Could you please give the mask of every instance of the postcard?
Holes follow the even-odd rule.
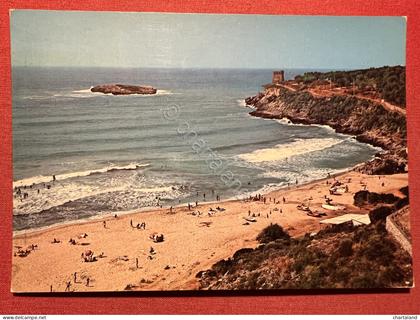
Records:
[[[13,149],[13,241],[12,292],[100,292],[133,291],[410,288],[413,284],[408,189],[405,69],[406,18],[402,17],[304,16],[148,13],[132,12],[13,10],[11,14]]]

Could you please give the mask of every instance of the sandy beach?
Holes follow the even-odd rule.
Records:
[[[348,213],[368,213],[368,208],[358,208],[353,205],[354,193],[365,188],[370,191],[384,193],[392,193],[402,197],[398,190],[407,185],[407,173],[384,176],[366,175],[351,170],[334,178],[348,186],[348,192],[341,195],[329,195],[329,188],[333,178],[321,180],[307,184],[274,191],[265,195],[266,201],[233,200],[202,204],[189,210],[186,204],[176,207],[171,214],[169,208],[165,208],[115,217],[111,215],[104,219],[52,228],[46,230],[29,232],[15,236],[13,242],[15,253],[21,247],[25,249],[33,244],[37,246],[25,257],[13,256],[12,292],[60,292],[69,291],[121,291],[126,289],[135,290],[193,290],[199,288],[195,276],[201,270],[205,270],[219,260],[228,258],[241,248],[251,248],[259,245],[255,239],[259,232],[271,223],[278,223],[294,237],[321,230],[320,220]],[[314,210],[324,211],[327,215],[321,218],[310,217],[303,211],[296,209],[297,205],[302,203]],[[346,208],[341,211],[327,211],[320,206],[325,203],[325,195],[333,199],[333,204],[341,205]],[[80,255],[90,249],[98,259],[93,262],[84,262]],[[148,237],[155,232],[164,235],[164,241],[156,244]],[[146,230],[130,227],[130,220],[135,227],[138,223],[146,222]],[[249,212],[255,215],[256,222],[246,222]],[[224,211],[216,210],[214,214],[208,215],[209,209],[224,208]],[[68,242],[70,238],[76,240],[76,245],[72,245]],[[200,216],[191,214],[198,211],[202,212]],[[61,242],[52,244],[54,238]],[[87,237],[79,238],[85,232]],[[149,253],[152,246],[155,253]]]

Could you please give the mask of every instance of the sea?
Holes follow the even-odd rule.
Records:
[[[241,198],[291,185],[304,183],[346,170],[373,157],[380,149],[356,141],[354,137],[336,133],[330,127],[313,125],[295,125],[286,120],[265,119],[249,116],[251,109],[245,105],[245,98],[257,94],[263,84],[271,82],[272,70],[236,69],[75,68],[49,67],[14,67],[12,71],[13,95],[13,231],[23,231],[48,227],[111,215],[189,203]],[[148,85],[158,88],[157,95],[134,95],[120,96],[90,92],[92,86],[108,83]],[[286,70],[286,78],[291,78],[308,70]]]

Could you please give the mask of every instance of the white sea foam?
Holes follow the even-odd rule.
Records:
[[[55,176],[56,180],[60,181],[72,178],[79,177],[89,176],[89,175],[102,173],[119,170],[136,170],[136,169],[149,166],[149,164],[131,163],[125,166],[108,166],[103,168],[83,171],[66,173],[64,174],[59,174]],[[48,183],[53,181],[53,176],[45,176],[39,175],[41,176],[36,176],[19,180],[13,182],[13,188],[18,187],[29,186],[35,184]]]
[[[316,124],[312,124],[308,125],[306,124],[294,123],[287,118],[283,118],[281,119],[275,119],[275,121],[279,123],[284,125],[297,126],[311,126],[323,128],[329,131],[334,132],[336,131],[331,127],[327,125]]]
[[[139,175],[134,172],[123,176],[112,177],[113,176],[98,180],[69,180],[55,182],[50,189],[46,188],[40,188],[39,194],[37,187],[24,189],[29,198],[25,199],[15,196],[13,206],[15,216],[35,214],[49,209],[67,204],[72,207],[70,210],[81,206],[85,210],[97,210],[106,206],[106,212],[115,212],[123,210],[126,208],[135,208],[152,207],[158,205],[157,198],[171,200],[183,198],[188,192],[175,183],[169,185],[160,179],[147,180],[143,175]],[[78,204],[69,204],[77,200]],[[66,208],[60,211],[65,214]],[[102,208],[96,213],[101,213]]]
[[[252,163],[269,162],[283,160],[287,158],[312,152],[319,151],[324,149],[329,148],[342,142],[343,140],[332,138],[317,139],[299,139],[291,143],[287,144],[279,144],[272,148],[268,148],[256,150],[252,152],[239,155],[239,158],[247,161]]]
[[[237,100],[238,105],[241,107],[246,107],[247,106],[245,100],[246,99],[241,99]]]

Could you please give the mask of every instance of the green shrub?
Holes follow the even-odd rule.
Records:
[[[286,240],[290,239],[290,237],[288,233],[284,231],[282,227],[277,224],[269,224],[271,225],[263,229],[256,239],[261,243],[266,243],[277,240],[278,239],[286,239]]]

